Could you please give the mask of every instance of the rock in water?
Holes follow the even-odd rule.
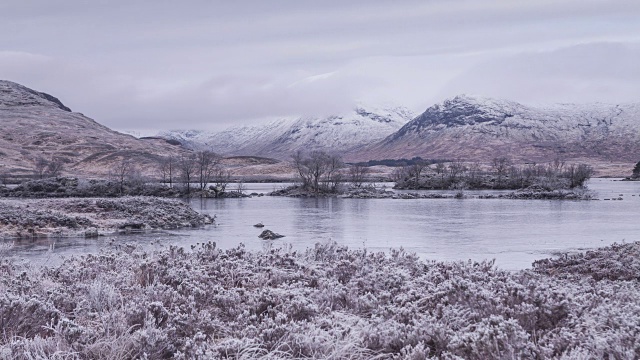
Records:
[[[261,239],[268,240],[273,240],[275,239],[284,237],[284,235],[279,234],[267,229],[268,230],[264,230],[259,236]]]

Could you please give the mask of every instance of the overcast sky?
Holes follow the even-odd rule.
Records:
[[[68,106],[116,130],[150,135],[158,130],[185,128],[218,130],[231,125],[254,123],[272,118],[339,113],[352,108],[357,101],[367,104],[399,104],[420,112],[435,103],[460,93],[506,98],[527,103],[582,102],[640,102],[640,0],[498,0],[334,1],[277,0],[197,1],[3,0],[0,4],[0,77],[58,97]]]

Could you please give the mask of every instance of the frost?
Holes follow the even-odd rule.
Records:
[[[613,246],[584,254],[537,262],[533,270],[510,272],[497,269],[492,262],[425,262],[399,249],[386,254],[351,249],[332,244],[320,244],[302,253],[278,250],[251,253],[242,246],[222,252],[212,242],[189,251],[176,247],[148,253],[137,248],[70,258],[57,267],[43,268],[3,260],[0,264],[0,332],[0,355],[10,358],[63,358],[67,359],[108,358],[173,359],[216,358],[248,359],[253,358],[288,359],[299,358],[376,359],[599,358],[638,358],[640,354],[640,284],[638,280],[638,243]]]

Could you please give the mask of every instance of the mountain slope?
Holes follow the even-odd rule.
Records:
[[[307,150],[317,150],[321,149],[333,152],[345,152],[379,140],[399,129],[403,125],[414,116],[410,111],[401,107],[391,107],[376,109],[367,108],[360,106],[349,113],[341,115],[325,117],[313,117],[278,120],[262,125],[232,127],[223,131],[215,133],[189,130],[164,132],[158,135],[167,139],[178,140],[188,147],[197,149],[204,148],[210,148],[217,152],[229,155],[256,155],[284,159],[289,159],[294,152],[300,149]]]
[[[179,146],[169,144],[165,139],[142,140],[112,130],[79,113],[73,112],[55,97],[39,92],[9,81],[0,81],[0,171],[17,175],[31,174],[36,160],[40,157],[50,160],[54,158],[61,158],[68,173],[103,176],[108,174],[110,167],[124,158],[133,161],[140,170],[150,173],[160,155],[180,154],[186,151]]]
[[[499,156],[507,156],[518,161],[549,161],[557,157],[568,159],[589,159],[599,161],[615,161],[634,162],[640,155],[640,103],[611,105],[607,104],[564,104],[542,107],[527,106],[511,101],[461,95],[431,107],[397,131],[376,144],[350,153],[349,157],[356,159],[407,158],[418,156],[425,158],[459,158],[465,160],[488,161]]]

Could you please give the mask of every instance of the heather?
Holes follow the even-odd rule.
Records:
[[[186,203],[178,200],[149,197],[125,197],[116,198],[56,198],[46,199],[0,200],[0,238],[26,238],[76,236],[95,237],[102,234],[120,231],[162,229],[171,229],[185,227],[196,227],[215,222],[210,216],[198,213]]]
[[[533,270],[511,272],[498,269],[492,262],[448,262],[424,261],[399,249],[383,253],[347,249],[334,243],[320,244],[302,253],[278,249],[251,253],[242,246],[227,250],[218,250],[213,242],[186,249],[174,247],[154,252],[144,251],[132,245],[120,245],[99,254],[70,258],[51,269],[4,260],[0,264],[0,324],[3,336],[0,345],[0,358],[33,359],[112,359],[144,358],[210,359],[215,358],[248,359],[328,358],[335,359],[488,359],[541,359],[636,358],[640,356],[640,294],[637,259],[640,243],[617,245],[582,255],[570,255],[536,264]]]

